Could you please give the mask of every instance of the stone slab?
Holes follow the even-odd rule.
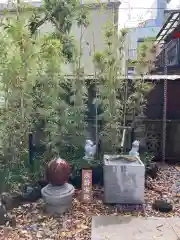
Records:
[[[92,235],[91,240],[180,240],[180,218],[156,218],[152,217],[148,218],[139,217],[123,216],[96,216],[92,218]]]
[[[104,164],[103,168],[104,182],[104,202],[108,203],[125,204],[143,204],[144,202],[144,185],[145,173],[145,169],[144,165],[138,157],[136,162],[134,162],[126,161],[123,157],[118,160],[112,160],[110,159],[115,157],[118,158],[118,155],[104,155]]]
[[[177,179],[175,184],[176,188],[176,196],[179,197],[180,197],[180,166],[177,166],[175,167],[178,172],[177,175]]]
[[[175,169],[180,172],[180,166],[176,166]]]

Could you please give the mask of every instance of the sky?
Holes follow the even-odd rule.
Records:
[[[120,19],[119,25],[120,23],[120,28],[127,27],[134,27],[138,25],[138,23],[151,18],[152,14],[155,12],[152,12],[157,10],[153,9],[152,10],[152,6],[155,1],[156,0],[122,0],[121,2],[119,15]],[[180,0],[171,0],[167,7],[169,9],[177,9],[178,6],[180,6]]]

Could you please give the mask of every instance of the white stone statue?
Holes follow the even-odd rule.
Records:
[[[83,158],[88,159],[93,159],[96,152],[96,145],[90,140],[86,140],[85,145],[85,157]]]
[[[129,153],[130,157],[131,156],[139,157],[139,147],[140,141],[136,140],[132,143],[132,147]]]

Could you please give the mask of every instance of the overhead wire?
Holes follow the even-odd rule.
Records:
[[[128,6],[129,11],[132,10],[136,10],[134,9],[141,10],[148,10],[144,13],[139,17],[138,18],[136,21],[138,22],[139,21],[143,21],[143,19],[150,11],[155,10],[166,10],[164,8],[156,7],[152,7],[154,4],[156,2],[152,2],[154,3],[151,5],[152,6],[147,8],[143,7],[130,7],[130,2],[129,4],[129,8]],[[164,3],[168,3],[166,2],[168,1],[164,0]],[[120,7],[120,9],[124,10],[123,9],[123,8]],[[154,19],[152,18],[154,17],[150,18],[148,19]],[[144,21],[146,21],[145,19]]]

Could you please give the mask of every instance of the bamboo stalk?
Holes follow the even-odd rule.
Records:
[[[96,81],[95,88],[95,96],[96,100],[95,107],[95,131],[96,131],[95,135],[96,147],[98,144],[98,140],[99,142],[98,135],[98,116],[97,101],[97,83]],[[94,31],[93,33],[93,54],[95,54],[95,46],[94,35]],[[94,67],[95,81],[97,78],[97,74],[95,66]]]

